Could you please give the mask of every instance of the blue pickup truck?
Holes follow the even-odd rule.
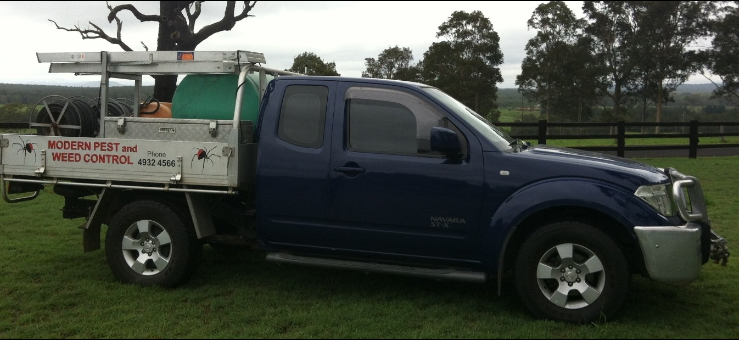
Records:
[[[39,192],[40,186],[54,184],[54,192],[65,197],[64,218],[85,218],[85,250],[99,249],[101,225],[108,224],[105,251],[114,276],[121,282],[172,287],[185,282],[194,272],[203,244],[232,239],[255,240],[269,261],[480,283],[500,279],[510,271],[523,305],[536,317],[569,322],[587,322],[615,315],[627,295],[631,274],[639,274],[666,284],[687,285],[697,278],[713,249],[714,259],[726,261],[726,241],[712,231],[699,180],[670,168],[662,169],[617,157],[571,149],[532,145],[512,138],[461,103],[436,88],[416,83],[365,78],[281,76],[265,83],[265,69],[254,66],[248,72],[260,71],[262,83],[258,114],[248,122],[238,119],[241,91],[237,97],[235,119],[221,134],[221,121],[207,119],[202,129],[205,140],[167,139],[201,120],[156,119],[136,117],[103,117],[98,137],[3,135],[2,163],[3,195],[9,203],[33,197],[12,198],[19,193]],[[128,137],[128,133],[154,125],[155,137]],[[117,151],[119,163],[109,162]],[[239,85],[248,80],[243,70]]]
[[[436,88],[419,84],[384,80],[284,77],[270,83],[262,106],[257,137],[256,225],[261,247],[269,252],[269,260],[392,272],[429,277],[482,282],[512,270],[522,303],[537,316],[558,320],[587,321],[614,314],[626,297],[631,273],[640,273],[662,283],[685,285],[697,278],[701,265],[709,260],[711,229],[699,180],[672,169],[661,169],[622,158],[563,148],[530,145],[513,139],[474,112]]]

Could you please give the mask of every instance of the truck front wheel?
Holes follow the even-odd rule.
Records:
[[[619,309],[627,294],[630,276],[623,252],[609,236],[593,227],[579,222],[559,222],[540,228],[529,237],[522,246],[517,257],[514,273],[519,296],[526,307],[536,316],[553,320],[578,323],[607,320]]]
[[[108,263],[115,277],[122,282],[147,286],[172,287],[187,280],[192,273],[203,247],[196,238],[188,220],[174,208],[157,201],[136,201],[125,206],[113,216],[106,234],[106,255]]]

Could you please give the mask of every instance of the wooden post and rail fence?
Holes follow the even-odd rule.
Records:
[[[700,122],[696,120],[687,122],[639,123],[624,122],[624,121],[609,123],[552,123],[544,120],[533,123],[495,123],[499,127],[510,127],[512,137],[524,140],[535,140],[539,144],[547,144],[548,140],[615,139],[617,146],[578,146],[573,148],[592,151],[605,152],[615,152],[616,156],[625,157],[627,151],[647,151],[688,150],[688,158],[697,158],[699,149],[737,149],[736,155],[739,155],[739,143],[700,143],[700,139],[704,137],[720,137],[739,136],[739,122]],[[660,138],[687,138],[688,144],[668,145],[626,145],[627,140],[637,138],[643,139]],[[659,127],[661,131],[671,131],[660,133],[652,133],[632,132],[654,127]],[[582,130],[600,130],[602,133],[582,133]]]

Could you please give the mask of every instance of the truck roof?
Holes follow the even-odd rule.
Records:
[[[361,77],[324,76],[281,76],[276,79],[283,81],[298,80],[303,81],[308,79],[313,80],[351,82],[362,82],[376,84],[385,84],[402,85],[406,87],[423,88],[433,87],[432,86],[416,82],[407,81],[390,79],[369,78]]]

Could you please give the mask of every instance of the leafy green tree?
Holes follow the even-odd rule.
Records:
[[[563,1],[551,1],[537,7],[528,22],[528,28],[538,30],[537,35],[528,42],[526,48],[527,55],[522,64],[522,73],[517,76],[516,83],[523,94],[532,101],[537,101],[541,103],[545,119],[552,120],[551,113],[563,119],[582,121],[583,115],[587,112],[597,96],[595,80],[600,68],[591,51],[592,41],[582,36],[583,19],[578,19]]]
[[[526,57],[522,64],[522,73],[517,76],[516,83],[519,87],[519,91],[530,100],[541,102],[545,119],[550,121],[551,105],[553,92],[556,87],[555,83],[558,70],[557,66],[566,53],[566,40],[574,36],[576,31],[574,15],[561,0],[538,5],[527,24],[529,29],[534,29],[538,31],[535,37],[529,40],[526,46]]]
[[[113,7],[106,3],[109,12],[107,19],[109,23],[116,22],[118,31],[113,35],[107,33],[98,25],[89,21],[90,28],[81,28],[78,24],[72,28],[67,28],[60,26],[53,20],[48,20],[55,24],[57,29],[79,33],[82,39],[102,39],[118,46],[125,51],[134,51],[122,38],[122,21],[118,16],[120,12],[127,11],[134,15],[140,22],[158,22],[158,27],[156,51],[194,51],[199,44],[216,33],[231,30],[237,22],[249,17],[257,1],[244,1],[240,13],[236,13],[236,1],[227,1],[225,12],[220,20],[203,26],[199,30],[195,30],[196,22],[201,14],[201,5],[203,1],[159,1],[159,14],[142,14],[133,4],[124,4]],[[171,101],[176,88],[177,75],[155,75],[154,97],[161,101]],[[148,50],[147,45],[142,42],[144,49]]]
[[[294,61],[292,67],[286,71],[289,71],[308,75],[331,76],[341,76],[336,70],[335,62],[325,63],[322,58],[311,52],[304,52],[294,58]]]
[[[721,84],[714,83],[716,89],[713,93],[713,98],[732,98],[736,101],[739,101],[739,63],[738,59],[739,53],[739,1],[732,1],[719,7],[715,10],[716,16],[710,23],[710,32],[713,34],[712,47],[708,52],[708,61],[707,65],[712,74],[719,76],[722,82]]]
[[[628,84],[633,81],[635,62],[631,43],[636,33],[637,27],[628,1],[583,1],[583,11],[588,21],[584,31],[593,41],[593,51],[597,59],[601,61],[604,68],[598,82],[597,90],[602,96],[610,98],[613,103],[613,108],[607,117],[624,117],[627,103],[631,100],[630,93],[625,92]]]
[[[632,58],[640,67],[648,66],[649,71],[644,73],[644,88],[648,89],[656,84],[656,89],[651,88],[656,106],[656,122],[661,122],[663,104],[668,100],[670,95],[694,73],[699,69],[698,55],[692,47],[698,40],[706,35],[705,24],[709,10],[710,2],[691,1],[643,1],[633,6],[634,16],[640,29],[633,42],[633,49]],[[655,132],[659,132],[658,126]]]
[[[401,48],[397,46],[389,48],[380,53],[377,59],[373,58],[365,58],[366,71],[362,72],[362,77],[378,78],[383,79],[393,79],[413,81],[417,81],[419,77],[419,71],[417,67],[411,64],[413,60],[413,55],[411,50],[407,47]]]
[[[29,120],[30,109],[29,105],[18,103],[8,103],[10,104],[0,105],[0,122],[28,122]]]
[[[627,95],[632,98],[641,105],[641,116],[639,120],[646,123],[647,117],[647,110],[657,100],[659,88],[654,78],[655,65],[651,55],[643,49],[650,49],[651,42],[649,36],[645,34],[645,30],[639,27],[640,19],[635,17],[632,25],[634,25],[630,42],[633,47],[629,51],[630,57],[633,61],[633,67],[631,71],[631,77],[625,85]],[[646,11],[645,6],[635,3],[627,9],[630,13],[638,15]],[[646,129],[643,125],[640,132],[644,133]]]
[[[569,77],[565,83],[571,92],[576,102],[577,122],[581,122],[590,117],[593,113],[593,106],[601,100],[602,96],[598,89],[599,79],[605,71],[604,64],[592,51],[593,40],[587,36],[580,36],[575,44],[570,49],[570,57],[563,67],[566,73]]]
[[[421,65],[421,72],[423,81],[442,90],[493,121],[497,121],[499,114],[496,104],[497,83],[503,81],[499,66],[503,61],[503,55],[500,49],[498,33],[494,30],[491,22],[479,10],[469,13],[462,11],[454,11],[448,20],[440,25],[436,36],[445,40],[438,42],[434,42],[424,54],[424,59]]]
[[[647,118],[647,111],[651,104],[655,102],[656,94],[659,89],[658,85],[656,84],[651,76],[652,69],[648,64],[636,65],[633,74],[633,81],[627,84],[627,90],[630,96],[631,96],[641,104],[641,113],[640,122],[646,122]],[[642,126],[641,131],[645,133],[645,127]]]
[[[420,62],[417,64],[403,69],[399,69],[395,74],[394,79],[415,82],[422,82],[421,67],[422,64]]]

